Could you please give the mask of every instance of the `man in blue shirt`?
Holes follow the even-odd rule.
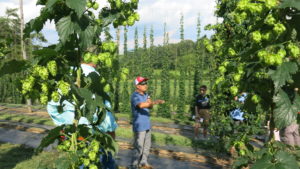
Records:
[[[142,77],[138,76],[134,82],[136,88],[135,92],[131,95],[131,104],[133,121],[134,143],[133,155],[131,167],[136,168],[140,167],[143,168],[149,168],[147,169],[154,168],[148,164],[148,156],[150,151],[151,143],[151,132],[150,113],[150,109],[156,104],[161,104],[165,101],[161,100],[152,101],[149,96],[146,92],[148,88],[147,83],[147,78]]]

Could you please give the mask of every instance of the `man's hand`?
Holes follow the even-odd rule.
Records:
[[[162,104],[166,102],[163,100],[155,100],[154,102],[153,100],[153,104]]]

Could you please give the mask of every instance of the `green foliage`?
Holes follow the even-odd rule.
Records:
[[[55,45],[47,47],[40,51],[31,62],[30,69],[27,76],[22,82],[22,92],[26,97],[39,98],[42,104],[46,104],[50,100],[61,103],[66,100],[73,104],[75,108],[75,118],[73,124],[59,127],[50,131],[48,136],[42,142],[38,150],[52,143],[62,135],[68,139],[59,143],[57,148],[61,151],[68,152],[66,157],[57,158],[57,168],[73,168],[82,165],[85,161],[80,159],[89,157],[91,161],[89,165],[90,168],[102,165],[99,161],[95,161],[100,153],[100,145],[105,151],[109,151],[114,154],[117,150],[116,145],[110,136],[98,131],[95,126],[100,124],[105,117],[107,111],[111,111],[109,107],[104,104],[105,101],[110,101],[110,96],[112,95],[111,86],[115,77],[120,77],[121,72],[115,69],[117,63],[115,54],[116,50],[116,45],[110,39],[107,28],[111,23],[115,27],[122,25],[133,25],[136,20],[138,20],[138,15],[135,11],[137,8],[137,2],[122,2],[116,6],[115,1],[109,1],[110,8],[102,8],[96,17],[93,12],[98,9],[99,3],[92,1],[88,2],[79,0],[74,1],[68,0],[64,1],[52,0],[47,1],[38,1],[38,4],[43,6],[39,16],[26,24],[25,32],[28,37],[32,31],[39,32],[43,27],[46,21],[54,21],[59,37],[59,43]],[[99,74],[94,72],[87,75],[82,74],[81,61],[85,61],[85,64],[89,64],[97,68]],[[92,130],[86,126],[79,125],[78,122],[81,117],[86,117],[90,123]],[[82,152],[85,147],[93,147],[98,144],[92,151],[86,152]],[[105,40],[99,38],[103,31],[107,35]],[[78,137],[83,137],[83,140],[77,141]],[[96,121],[94,118],[95,114],[97,117]]]
[[[215,25],[209,25],[205,28],[215,30],[216,34],[212,36],[210,40],[206,39],[204,42],[206,49],[216,57],[217,64],[219,72],[214,74],[217,75],[213,89],[214,98],[213,105],[216,105],[213,116],[216,115],[224,119],[214,119],[215,126],[212,130],[221,131],[226,126],[225,131],[217,133],[224,147],[230,148],[235,145],[230,138],[240,137],[242,142],[247,145],[250,137],[258,131],[248,130],[236,135],[230,129],[230,120],[228,114],[232,108],[237,107],[245,108],[245,117],[247,120],[246,128],[250,127],[261,126],[261,122],[270,120],[270,133],[272,133],[275,127],[281,128],[291,124],[296,120],[296,115],[298,107],[298,94],[293,91],[300,86],[295,83],[299,69],[298,33],[300,29],[295,24],[295,20],[299,19],[298,3],[294,1],[285,1],[271,0],[260,2],[244,0],[238,0],[236,1],[219,1],[216,13],[218,17],[222,17],[223,21]],[[248,95],[245,105],[235,105],[232,100],[238,94],[246,91]],[[248,148],[239,152],[239,156],[250,155],[254,150]],[[273,161],[268,164],[258,165],[259,168],[280,166],[283,164],[276,164]],[[270,158],[265,157],[264,161],[272,159],[276,157],[279,158],[285,153],[281,152]],[[242,160],[247,163],[252,161],[245,160]],[[295,9],[288,8],[283,9],[288,6]],[[286,16],[293,16],[287,19]],[[281,159],[282,162],[287,159]]]

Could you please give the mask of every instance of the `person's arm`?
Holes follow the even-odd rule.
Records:
[[[138,108],[152,108],[154,104],[155,105],[158,104],[162,104],[166,102],[163,100],[158,100],[152,101],[151,99],[147,99],[147,101],[146,102],[142,102],[137,105]]]

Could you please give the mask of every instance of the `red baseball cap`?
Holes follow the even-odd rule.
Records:
[[[144,78],[144,77],[139,76],[137,77],[136,78],[134,82],[135,85],[137,85],[142,82],[145,81],[150,80],[148,78]]]

